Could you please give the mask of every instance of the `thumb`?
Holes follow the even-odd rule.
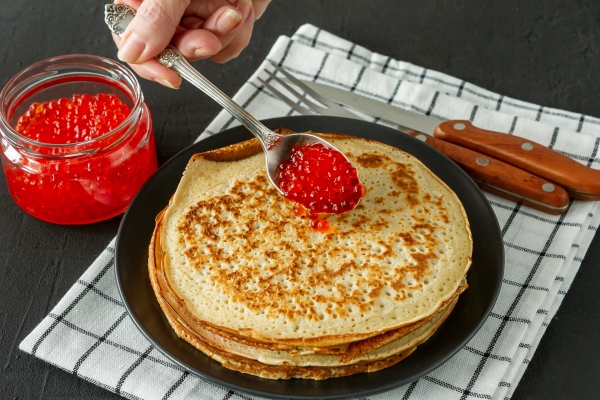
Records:
[[[122,36],[118,57],[121,61],[129,63],[142,63],[152,58],[158,54],[168,45],[173,36],[187,6],[190,1],[172,0],[146,0],[141,2],[134,18],[127,28]]]

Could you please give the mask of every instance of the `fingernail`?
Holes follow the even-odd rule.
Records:
[[[242,17],[241,13],[239,11],[232,9],[226,9],[223,13],[217,22],[217,27],[221,33],[228,33],[241,21]]]
[[[120,60],[124,62],[133,63],[137,61],[142,54],[145,48],[145,44],[143,43],[135,32],[132,32],[124,41],[117,55]]]
[[[162,78],[158,78],[157,81],[158,83],[162,84],[162,85],[172,89],[179,89],[181,83],[180,82],[178,86],[175,86],[170,82],[166,79]]]
[[[212,55],[212,54],[202,47],[199,47],[194,50],[194,58],[203,58]]]

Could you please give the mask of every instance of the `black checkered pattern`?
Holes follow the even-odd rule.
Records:
[[[510,398],[547,327],[568,290],[600,223],[598,203],[573,201],[564,215],[551,216],[492,195],[487,195],[501,226],[506,255],[506,271],[498,301],[480,331],[464,348],[445,364],[421,379],[372,399],[499,399]],[[525,137],[548,146],[593,168],[599,169],[600,119],[530,104],[490,92],[453,77],[377,54],[309,25],[304,25],[292,38],[280,37],[267,58],[300,78],[332,85],[394,105],[443,119],[468,119],[480,127]],[[138,399],[251,399],[246,395],[233,392],[204,381],[175,365],[150,345],[136,329],[120,301],[114,278],[114,242],[103,253],[51,312],[21,344],[21,349],[124,397]],[[235,96],[235,100],[259,119],[296,114],[292,110],[264,89],[255,78],[271,65],[266,61]],[[199,138],[201,139],[238,124],[228,113],[222,112]]]

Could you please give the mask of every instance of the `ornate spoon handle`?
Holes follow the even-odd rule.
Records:
[[[161,52],[156,58],[158,62],[170,68],[176,72],[189,82],[205,93],[225,109],[260,140],[266,151],[270,148],[276,139],[276,135],[269,129],[260,122],[224,93],[216,86],[189,64],[182,54],[176,47],[169,45],[166,49]]]
[[[259,139],[265,151],[271,148],[277,138],[276,134],[265,126],[224,93],[198,71],[189,64],[182,54],[176,47],[169,45],[166,49],[161,52],[156,58],[159,63],[170,68],[176,72],[189,82],[205,93],[224,108],[252,133]],[[111,31],[121,36],[135,15],[135,10],[122,4],[109,4],[105,6],[105,21]]]

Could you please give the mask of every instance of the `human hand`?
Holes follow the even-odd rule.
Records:
[[[208,58],[218,63],[222,63],[238,56],[249,43],[255,20],[262,15],[271,0],[116,0],[115,3],[125,4],[137,10],[136,15],[121,37],[113,33],[113,38],[119,49],[118,58],[122,61],[127,62],[138,75],[171,88],[179,88],[182,78],[175,72],[157,62],[154,58],[171,43],[180,50],[188,61],[195,61]]]

